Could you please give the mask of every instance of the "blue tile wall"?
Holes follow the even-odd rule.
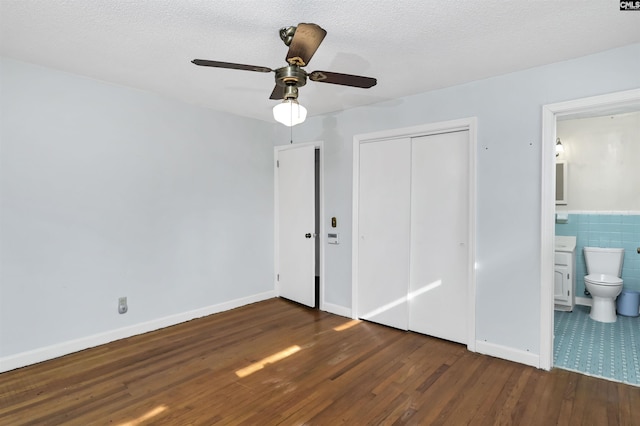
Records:
[[[640,215],[600,214],[595,214],[569,214],[568,223],[564,224],[556,223],[555,228],[556,235],[567,236],[576,236],[576,263],[575,267],[576,287],[576,297],[584,297],[584,277],[586,273],[586,267],[582,248],[586,246],[597,247],[606,247],[625,248],[622,276],[625,289],[630,290],[640,291],[640,255],[636,251],[640,244]]]

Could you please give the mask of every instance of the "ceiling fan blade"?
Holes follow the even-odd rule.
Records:
[[[249,65],[215,61],[199,59],[195,59],[191,61],[194,65],[213,67],[232,69],[261,72],[265,73],[272,72],[272,69],[265,67]]]
[[[281,86],[275,85],[275,86],[270,96],[270,99],[275,100],[279,100],[284,99],[284,96],[285,88]]]
[[[314,71],[308,75],[309,79],[313,81],[320,82],[363,88],[369,88],[375,86],[378,81],[374,78],[354,75],[338,73],[322,71]]]
[[[307,65],[323,40],[327,32],[319,26],[315,24],[300,23],[297,27],[289,48],[286,58],[287,62],[292,65],[297,65],[302,67]]]

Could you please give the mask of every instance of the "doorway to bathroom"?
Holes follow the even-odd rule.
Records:
[[[611,214],[613,210],[622,209],[612,204],[608,207],[597,207],[607,215],[593,214],[594,208],[581,207],[580,197],[588,191],[576,192],[573,207],[570,201],[561,207],[563,225],[556,225],[556,160],[564,160],[569,181],[580,176],[589,165],[574,155],[572,160],[570,149],[577,149],[570,139],[563,141],[561,131],[568,132],[572,125],[580,126],[580,121],[597,117],[609,119],[613,116],[623,117],[627,114],[640,111],[640,89],[543,106],[543,136],[541,186],[542,190],[541,227],[541,337],[540,368],[549,369],[554,366],[619,381],[640,385],[640,374],[637,374],[639,383],[633,383],[637,367],[622,360],[615,359],[633,346],[640,350],[640,332],[626,337],[632,329],[640,330],[639,323],[628,324],[632,319],[640,322],[640,318],[623,318],[614,325],[593,322],[588,316],[590,298],[584,294],[584,286],[582,282],[585,272],[582,248],[587,244],[591,245],[598,240],[598,245],[623,244],[624,240],[620,233],[613,229],[615,221],[621,226],[631,225],[635,208],[625,208],[621,214]],[[556,229],[560,236],[575,235],[577,239],[574,262],[575,296],[577,302],[572,312],[554,311],[554,260]],[[569,151],[556,157],[556,145],[559,137]],[[567,187],[567,199],[572,201],[571,186]],[[615,144],[607,144],[607,150],[615,149]],[[607,374],[615,369],[617,374]],[[599,176],[599,184],[605,177]],[[616,344],[626,339],[627,343]],[[616,350],[609,350],[613,344]],[[600,167],[599,174],[605,173]]]

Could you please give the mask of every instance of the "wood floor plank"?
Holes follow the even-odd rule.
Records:
[[[516,367],[511,375],[507,380],[500,395],[496,398],[496,402],[486,414],[486,420],[494,419],[496,425],[504,425],[517,424],[522,416],[522,411],[525,406],[523,403],[523,394],[529,382],[529,379],[534,372],[532,368],[526,369]]]
[[[503,387],[495,386],[495,383],[506,383],[510,375],[511,370],[502,365],[507,363],[491,362],[478,378],[474,384],[469,384],[465,392],[465,396],[460,403],[456,404],[452,415],[448,416],[446,422],[449,424],[468,424],[474,419],[481,419],[502,392]]]
[[[177,424],[230,425],[338,425],[408,425],[443,424],[504,425],[577,424],[639,425],[640,388],[585,376],[562,370],[544,371],[467,351],[465,346],[367,322],[359,322],[311,309],[280,299],[273,299],[86,350],[39,364],[0,374],[0,425],[60,424],[73,425]]]
[[[618,419],[618,424],[640,424],[640,411],[633,408],[633,404],[639,403],[632,395],[633,388],[625,388],[614,386],[615,390],[614,396],[611,399],[609,405],[609,410],[613,410],[617,413]]]

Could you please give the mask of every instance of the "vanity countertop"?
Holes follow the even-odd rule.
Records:
[[[574,252],[576,245],[576,236],[555,236],[555,251],[568,252]]]

